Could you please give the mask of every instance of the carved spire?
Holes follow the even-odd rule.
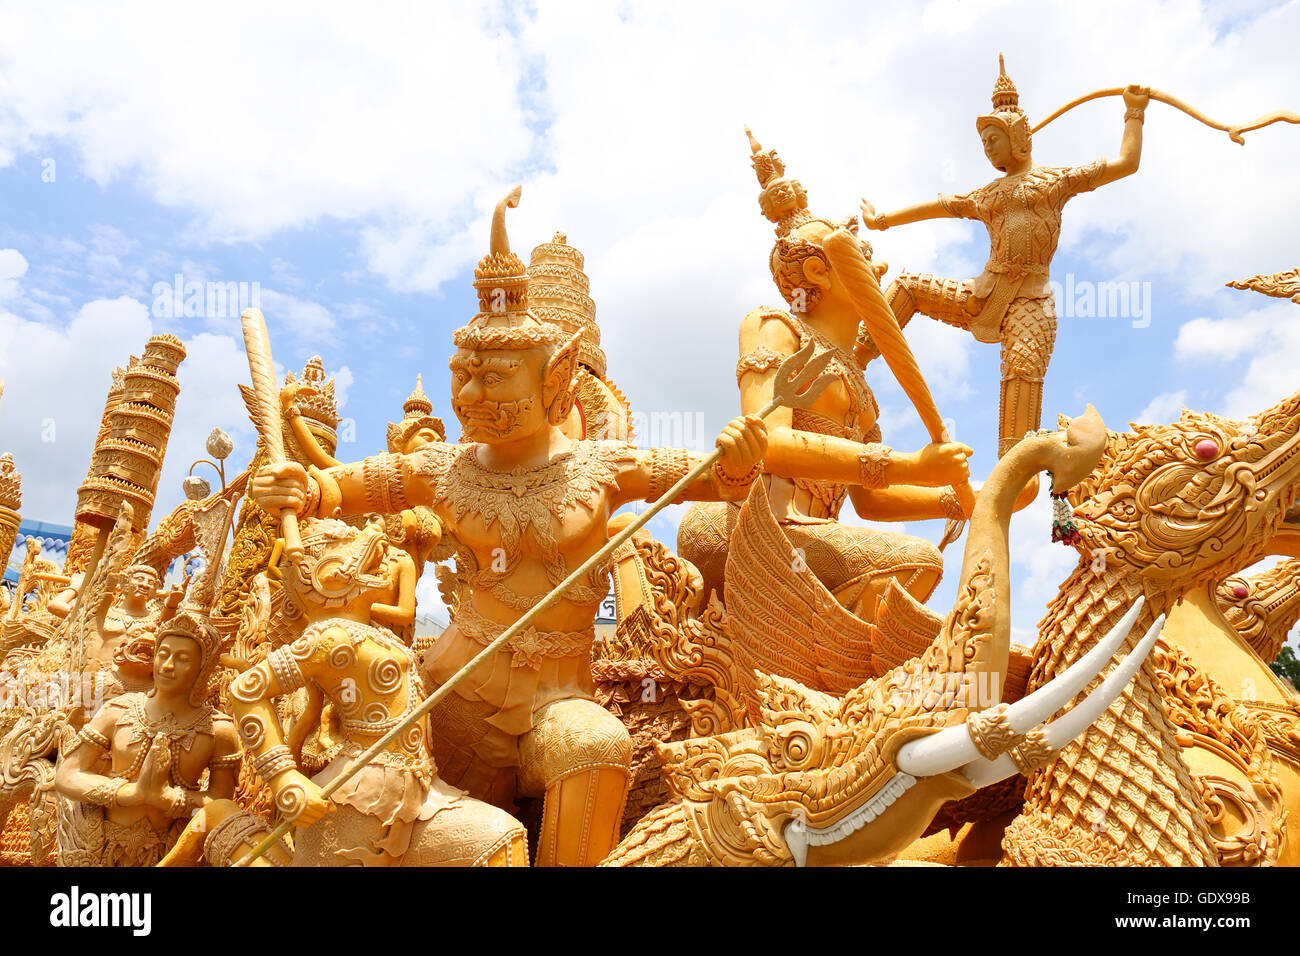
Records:
[[[433,406],[431,401],[422,389],[422,375],[417,374],[417,381],[414,389],[404,402],[403,406],[404,416],[409,417],[420,415],[427,415],[432,412]]]
[[[551,242],[538,245],[532,250],[529,265],[529,312],[540,321],[556,325],[569,334],[580,331],[579,362],[603,379],[606,371],[606,357],[600,346],[601,334],[595,319],[596,307],[589,293],[589,279],[583,270],[584,256],[578,249],[568,243],[564,233],[557,231]]]
[[[1011,112],[1023,114],[1023,110],[1019,105],[1018,91],[1014,83],[1006,73],[1003,54],[999,53],[999,75],[995,83],[992,99],[992,103],[994,112]]]

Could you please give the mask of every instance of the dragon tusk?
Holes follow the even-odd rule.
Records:
[[[1053,754],[1071,742],[1093,724],[1118,696],[1141,666],[1158,637],[1164,622],[1164,615],[1160,615],[1153,623],[1142,640],[1087,698],[1060,718],[1044,726],[1040,732],[1047,749]],[[1018,773],[1020,769],[1008,754],[1003,754],[991,761],[983,758],[973,761],[960,771],[976,789],[985,787]]]
[[[1124,616],[1103,639],[1059,676],[1019,701],[1006,707],[1005,717],[1011,730],[1018,734],[1027,733],[1063,707],[1083,690],[1092,679],[1102,672],[1126,638],[1145,601],[1140,596]],[[972,740],[966,724],[962,723],[905,745],[898,751],[897,762],[899,769],[915,776],[931,776],[951,771],[983,759]]]

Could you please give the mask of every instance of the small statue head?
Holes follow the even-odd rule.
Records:
[[[422,377],[418,375],[415,388],[403,404],[403,417],[400,422],[388,424],[387,433],[388,450],[394,453],[409,454],[430,443],[445,441],[446,433],[442,420],[432,415],[432,403],[422,389]]]
[[[189,611],[182,611],[169,620],[159,631],[153,657],[154,689],[170,695],[184,695],[191,705],[198,706],[203,704],[208,696],[211,677],[219,665],[221,646],[219,635],[202,616]]]
[[[823,300],[839,298],[847,293],[842,279],[832,268],[821,242],[837,228],[847,228],[856,233],[856,222],[848,221],[838,224],[820,219],[809,219],[788,234],[778,238],[769,256],[769,264],[775,284],[794,313],[812,313]],[[861,240],[863,254],[870,261],[872,254],[871,245]]]
[[[1030,159],[1032,142],[1029,121],[1023,109],[1019,106],[1017,89],[1005,71],[1003,56],[999,54],[1000,74],[996,82],[992,98],[993,110],[990,114],[981,115],[977,120],[977,129],[980,135],[986,155],[993,167],[1005,173],[1013,163],[1022,163]]]
[[[517,186],[497,207],[493,223],[491,252],[476,267],[474,284],[479,293],[480,313],[452,335],[457,349],[450,361],[453,409],[461,423],[463,440],[504,444],[565,422],[573,408],[581,330],[571,335],[556,325],[540,321],[528,312],[528,276],[522,260],[510,251],[504,223],[504,209],[517,206],[520,190]]]
[[[280,566],[287,599],[309,617],[314,619],[347,608],[388,587],[389,582],[381,567],[387,547],[383,515],[371,515],[364,528],[358,528],[337,519],[309,519],[302,522],[300,532],[304,550],[304,557],[298,563],[283,557]]]
[[[155,597],[161,584],[161,576],[153,566],[143,563],[136,563],[128,567],[123,571],[119,590],[123,597],[143,602]]]

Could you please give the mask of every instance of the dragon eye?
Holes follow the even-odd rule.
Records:
[[[1208,460],[1217,457],[1219,453],[1219,446],[1217,442],[1212,439],[1204,438],[1197,442],[1194,448],[1196,455],[1203,460]]]
[[[1248,587],[1242,583],[1238,583],[1233,586],[1233,594],[1238,599],[1243,599],[1247,597],[1249,593]]]

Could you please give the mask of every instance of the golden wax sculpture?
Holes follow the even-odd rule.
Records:
[[[0,458],[0,556],[3,560],[3,566],[7,566],[16,538],[19,525],[21,520],[19,512],[21,505],[21,474],[16,470],[12,455],[6,452]]]
[[[285,555],[281,565],[288,597],[308,619],[298,638],[271,651],[263,662],[243,672],[229,688],[239,732],[257,771],[274,792],[276,808],[295,823],[293,865],[528,865],[525,829],[508,814],[442,783],[429,754],[427,725],[421,721],[386,747],[367,767],[323,801],[316,794],[422,700],[424,686],[413,652],[391,631],[375,623],[377,606],[392,600],[392,581],[382,568],[395,549],[376,523],[362,530],[329,518],[307,520],[302,527],[305,559],[295,564]],[[311,780],[299,768],[302,738],[296,740],[298,755],[284,733],[272,701],[303,687],[329,698],[341,719],[342,739],[329,764]]]
[[[1119,158],[1100,159],[1081,167],[1043,167],[1033,163],[1030,124],[1000,57],[991,113],[979,117],[976,126],[988,160],[1004,176],[977,190],[878,215],[868,201],[862,201],[863,224],[878,230],[928,219],[956,217],[983,221],[990,235],[990,257],[980,277],[962,282],[929,274],[902,273],[890,285],[886,294],[901,326],[918,312],[969,332],[980,342],[1001,344],[1001,386],[999,432],[999,455],[1040,423],[1043,385],[1057,334],[1055,304],[1049,284],[1050,265],[1060,237],[1063,207],[1070,198],[1137,172],[1141,153],[1143,117],[1150,91],[1135,85],[1123,92],[1126,108]],[[857,347],[866,357],[877,351],[877,345],[865,334]],[[1037,492],[1037,482],[1030,485],[1021,503],[1026,505]]]
[[[826,354],[838,380],[807,408],[777,410],[769,421],[769,444],[762,477],[773,512],[801,559],[842,606],[864,622],[874,618],[878,601],[893,580],[922,602],[932,593],[942,574],[942,557],[933,545],[915,537],[838,523],[838,515],[847,497],[861,517],[889,522],[944,517],[958,522],[969,515],[969,446],[938,440],[916,453],[900,453],[881,443],[877,403],[852,352],[855,339],[864,325],[893,333],[888,350],[892,371],[900,360],[907,367],[898,377],[933,431],[941,426],[928,389],[882,297],[868,247],[855,238],[848,225],[811,217],[802,184],[785,176],[785,165],[773,150],[764,150],[751,134],[752,161],[761,186],[760,207],[777,229],[769,263],[773,278],[792,311],[762,308],[748,314],[740,326],[740,358],[736,368],[742,409],[751,414],[771,398],[777,366],[796,350],[811,344],[817,354]],[[679,529],[679,550],[704,576],[705,589],[723,594],[723,580],[739,509],[733,505],[709,504],[692,507]],[[867,674],[849,674],[855,684]]]
[[[870,863],[1276,866],[1300,860],[1300,695],[1269,668],[1300,611],[1300,393],[1243,422],[1186,411],[1178,421],[1109,433],[1093,408],[1052,432],[1035,430],[1056,325],[1047,278],[1067,199],[1137,169],[1146,101],[1165,102],[1232,137],[1300,117],[1282,110],[1230,127],[1155,89],[1116,86],[1074,99],[1031,130],[1004,69],[978,131],[1002,179],[971,193],[880,216],[864,201],[865,224],[874,230],[939,215],[979,218],[990,228],[990,264],[966,283],[904,272],[888,287],[853,222],[819,219],[775,152],[748,138],[764,216],[777,228],[767,267],[788,308],[756,308],[739,324],[739,411],[708,456],[631,446],[631,405],[610,379],[583,255],[559,232],[524,261],[511,251],[504,221],[518,188],[496,207],[489,250],[474,273],[480,312],[453,335],[451,402],[463,435],[452,445],[418,376],[381,453],[352,464],[336,460],[338,405],[319,356],[277,382],[265,320],[256,309],[241,317],[253,386],[240,386],[259,437],[247,469],[215,492],[191,476],[186,501],[149,526],[179,389],[180,340],[157,335],[112,378],[62,570],[28,540],[16,590],[0,606],[0,864],[198,866],[848,865]],[[999,459],[978,496],[969,488],[968,447],[951,441],[902,328],[918,310],[1004,347]],[[1059,538],[1080,551],[1031,648],[1011,644],[1008,523],[1046,470],[1051,474]],[[1081,102],[1122,95],[1128,109],[1119,159],[1073,169],[1034,166],[1029,136]],[[916,453],[886,446],[865,372],[895,375],[932,440]],[[435,562],[451,625],[415,641],[416,581]],[[872,520],[948,519],[942,543],[840,523],[844,502]],[[943,570],[941,552],[970,522],[956,601],[946,615],[926,604]],[[21,480],[8,455],[0,457],[0,547],[13,547]],[[642,526],[672,500],[691,500],[675,554]],[[1232,287],[1300,301],[1294,269],[1230,282]],[[617,621],[610,639],[595,642],[594,619],[612,581]],[[173,560],[197,550],[199,574],[162,586]],[[209,452],[224,461],[231,443],[218,431]],[[639,499],[654,503],[636,516],[613,511]],[[1284,559],[1265,572],[1248,570],[1270,554]]]

